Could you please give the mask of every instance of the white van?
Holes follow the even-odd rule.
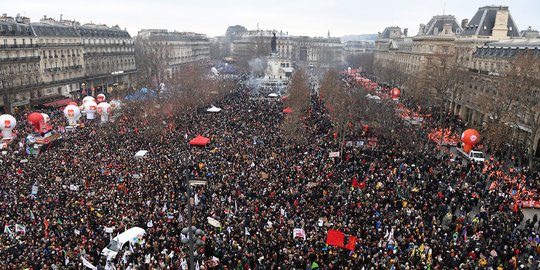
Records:
[[[480,163],[484,163],[485,160],[485,156],[483,152],[479,151],[477,151],[471,150],[469,154],[469,160],[472,162]]]
[[[462,148],[458,147],[457,150],[461,155],[471,162],[480,163],[484,163],[485,159],[485,155],[483,152],[479,151],[472,150],[467,154],[468,153],[464,152]]]
[[[130,242],[134,244],[145,235],[145,230],[139,227],[133,227],[120,234],[113,238],[107,246],[103,249],[101,254],[106,257],[115,258],[118,252],[123,248],[124,244]]]

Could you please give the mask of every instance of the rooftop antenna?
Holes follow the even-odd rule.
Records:
[[[257,31],[259,31],[259,23],[257,21]]]
[[[60,21],[62,21],[63,14],[60,14]]]
[[[443,4],[443,17],[445,14],[446,1],[444,1]]]

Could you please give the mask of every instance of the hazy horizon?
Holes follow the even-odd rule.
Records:
[[[23,2],[4,2],[1,12],[14,17],[19,13],[30,18],[32,22],[37,22],[45,15],[57,19],[62,15],[63,19],[77,21],[83,24],[88,23],[105,24],[109,26],[118,24],[122,29],[126,28],[130,35],[135,36],[140,29],[162,29],[202,33],[211,37],[224,35],[228,26],[241,25],[250,30],[258,29],[283,31],[293,35],[326,36],[329,31],[331,36],[338,37],[349,35],[374,34],[381,32],[388,26],[396,26],[409,29],[410,35],[416,35],[419,25],[427,22],[435,15],[448,14],[456,16],[458,23],[463,19],[471,19],[479,7],[490,5],[507,5],[519,29],[523,30],[531,26],[535,29],[540,28],[535,12],[540,10],[540,1],[534,0],[512,1],[508,0],[478,1],[452,0],[454,1],[437,0],[428,2],[417,0],[403,1],[381,0],[374,2],[347,0],[325,1],[317,0],[307,1],[297,0],[253,1],[241,0],[215,1],[205,0],[195,2],[182,0],[178,1],[166,0],[150,2],[141,0],[96,1],[82,0],[75,4],[71,1],[61,0],[47,1],[27,0]]]

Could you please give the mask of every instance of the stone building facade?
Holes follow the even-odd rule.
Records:
[[[81,84],[82,87],[87,89],[89,94],[100,92],[111,92],[118,88],[127,88],[129,83],[136,72],[135,53],[134,43],[128,32],[119,28],[118,26],[110,27],[104,25],[86,24],[76,28],[82,40],[82,44],[85,69],[85,77]]]
[[[292,36],[285,32],[281,31],[257,30],[253,30],[245,33],[240,37],[233,41],[231,52],[233,57],[240,60],[248,60],[258,57],[265,57],[269,55],[270,51],[270,43],[274,32],[277,38],[276,50],[279,56],[292,62],[294,67],[299,68],[316,67],[325,68],[342,66],[343,61],[343,47],[339,38],[325,37]]]
[[[37,49],[38,45],[34,34],[31,28],[30,22],[28,18],[18,16],[14,18],[3,15],[0,19],[0,91],[1,95],[0,102],[0,107],[10,103],[14,106],[23,106],[29,103],[30,94],[24,90],[37,90],[44,84],[41,75],[41,66],[39,53]]]
[[[40,68],[42,80],[44,84],[42,88],[30,91],[30,99],[35,103],[46,100],[51,97],[71,96],[72,93],[79,91],[79,82],[85,77],[84,63],[82,45],[82,40],[72,22],[61,22],[48,18],[44,18],[38,23],[32,23],[31,26],[37,41],[37,49],[40,59]]]
[[[386,71],[382,67],[394,67],[409,78],[402,86],[406,89],[417,87],[418,79],[414,76],[420,74],[422,70],[429,66],[430,58],[437,55],[444,55],[449,57],[461,71],[464,77],[463,83],[460,87],[460,99],[448,98],[449,104],[448,110],[461,117],[471,126],[481,127],[489,122],[492,106],[485,106],[486,103],[495,102],[497,85],[504,79],[504,74],[512,64],[513,59],[519,54],[525,51],[534,55],[540,55],[540,41],[536,30],[529,29],[520,33],[513,19],[507,6],[485,6],[479,8],[475,14],[470,20],[466,19],[459,25],[453,16],[435,16],[427,25],[421,25],[418,34],[410,39],[402,34],[399,27],[390,27],[385,29],[376,42],[375,59],[375,66],[379,67],[378,72]],[[531,134],[527,124],[528,116],[517,114],[519,124],[515,130],[514,135],[523,141]],[[536,139],[533,143],[537,145]]]
[[[149,41],[149,46],[157,48],[167,48],[168,63],[167,76],[171,77],[173,73],[177,72],[182,65],[189,63],[209,61],[210,57],[210,42],[207,36],[203,34],[188,32],[180,32],[172,31],[172,32],[162,29],[146,29],[140,31],[138,34],[138,38],[144,39]]]
[[[383,80],[405,90],[421,86],[417,84],[425,81],[420,78],[426,66],[441,57],[450,56],[454,55],[454,41],[462,29],[453,15],[436,15],[426,24],[421,24],[417,35],[412,37],[406,36],[406,30],[402,31],[400,27],[394,26],[386,28],[375,42],[376,46],[374,59],[375,72],[379,74]]]
[[[0,96],[0,107],[4,112],[21,107],[28,107],[68,97],[79,97],[83,92],[87,93],[108,92],[112,91],[115,84],[122,85],[129,85],[131,79],[129,75],[136,71],[133,42],[127,31],[114,27],[86,25],[81,26],[77,21],[60,20],[44,17],[38,22],[31,23],[29,18],[18,16],[13,18],[4,14],[0,19]]]

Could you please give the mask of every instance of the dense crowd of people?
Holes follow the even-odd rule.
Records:
[[[0,238],[0,264],[2,269],[86,269],[82,258],[100,269],[186,269],[188,246],[181,243],[182,229],[187,226],[187,187],[183,173],[188,168],[191,178],[203,179],[208,184],[192,186],[193,224],[205,231],[205,246],[196,250],[195,259],[201,269],[538,269],[540,257],[539,223],[536,217],[526,223],[511,191],[522,185],[534,194],[539,194],[537,180],[526,176],[513,182],[504,180],[524,172],[506,172],[504,163],[465,164],[438,153],[434,143],[427,142],[427,130],[401,122],[391,132],[379,134],[377,147],[346,146],[339,158],[328,155],[341,147],[332,133],[332,122],[322,100],[313,97],[301,142],[292,143],[284,135],[281,124],[284,117],[282,100],[252,99],[240,81],[237,90],[214,104],[223,109],[220,113],[207,113],[203,110],[165,114],[137,103],[126,103],[111,124],[84,120],[84,127],[63,134],[62,142],[35,157],[28,156],[20,139],[14,140],[0,157],[0,222],[5,226]],[[126,246],[115,258],[108,260],[99,254],[113,236],[135,226],[145,229],[147,234],[138,244]],[[325,244],[329,228],[359,238],[353,251]],[[21,112],[17,117],[19,139],[32,131],[23,119],[28,112]],[[198,135],[204,135],[212,140],[207,147],[189,146],[188,141]],[[61,110],[49,112],[53,126],[58,128],[66,123]],[[293,237],[294,228],[304,229],[306,237]],[[412,143],[400,140],[400,133],[416,138]],[[216,228],[207,222],[209,216],[221,223]],[[150,151],[142,158],[133,157],[138,150]],[[352,185],[353,179],[364,184],[356,189]],[[215,266],[209,263],[212,259],[220,262]],[[115,231],[110,234],[104,230],[112,227]],[[32,186],[39,188],[33,195]]]

